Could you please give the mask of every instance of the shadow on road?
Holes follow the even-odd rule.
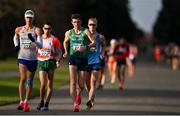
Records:
[[[107,97],[111,98],[115,98],[119,96],[120,97],[154,97],[171,98],[180,98],[180,91],[170,90],[160,90],[144,89],[126,89],[122,90],[116,89],[102,89],[104,90],[96,91],[97,96],[95,97],[103,97],[107,98]],[[63,89],[59,91],[58,94],[54,95],[54,97],[60,98],[69,97],[69,89]],[[86,92],[83,92],[83,95],[86,95]]]

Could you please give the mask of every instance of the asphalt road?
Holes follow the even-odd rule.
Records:
[[[36,107],[39,102],[39,98],[37,97],[31,100],[30,99],[30,104],[31,112],[25,112],[16,110],[18,103],[0,107],[0,114],[9,115],[13,114],[16,115],[43,115],[41,114],[48,115],[77,115],[82,114],[87,115],[85,114],[92,115],[96,114],[105,115],[122,115],[129,114],[127,115],[135,114],[137,115],[142,114],[146,115],[147,114],[164,114],[162,115],[169,114],[180,114],[180,70],[176,71],[172,71],[167,64],[156,64],[152,62],[151,63],[143,62],[139,62],[137,65],[137,73],[136,78],[129,78],[127,75],[126,78],[125,88],[123,91],[118,89],[117,85],[114,86],[110,85],[109,80],[108,73],[105,87],[103,90],[96,91],[95,106],[90,111],[86,111],[87,94],[84,91],[83,96],[82,103],[80,108],[80,112],[72,112],[72,102],[71,98],[69,94],[69,85],[65,86],[54,91],[49,108],[51,109],[48,111],[36,111]]]

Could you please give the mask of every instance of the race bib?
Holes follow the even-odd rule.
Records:
[[[97,51],[96,47],[90,47],[90,51],[93,52],[97,52]]]
[[[119,52],[124,53],[125,51],[125,49],[123,48],[119,48]]]
[[[30,40],[24,39],[22,42],[22,47],[25,49],[29,49],[33,47]]]
[[[73,46],[73,50],[76,51],[80,51],[81,47],[82,46],[77,45],[75,46]]]
[[[45,58],[50,58],[50,53],[51,53],[50,49],[41,49],[40,51],[40,55],[39,53],[40,57]]]

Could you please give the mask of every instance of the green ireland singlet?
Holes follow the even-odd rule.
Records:
[[[78,34],[75,33],[74,29],[71,29],[70,32],[70,55],[80,57],[87,57],[88,53],[88,52],[87,48],[86,50],[81,52],[79,51],[77,50],[79,50],[81,46],[85,46],[89,44],[90,42],[87,36],[84,31],[86,31],[84,30],[86,29],[81,27],[81,32]]]

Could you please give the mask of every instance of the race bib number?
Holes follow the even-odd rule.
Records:
[[[119,49],[119,53],[125,53],[127,51],[123,48],[119,48],[118,51]]]
[[[97,52],[97,51],[96,47],[90,47],[90,51],[93,52]]]
[[[24,49],[29,49],[33,47],[30,40],[25,39],[27,38],[22,38],[22,45]]]
[[[26,45],[28,44],[24,45],[23,49],[24,47],[24,49],[28,49],[32,48],[32,45]]]
[[[46,58],[50,58],[50,52],[51,54],[50,49],[41,49],[40,52],[40,57]]]
[[[73,50],[76,51],[80,51],[81,47],[82,46],[76,45],[78,46],[73,46]]]

